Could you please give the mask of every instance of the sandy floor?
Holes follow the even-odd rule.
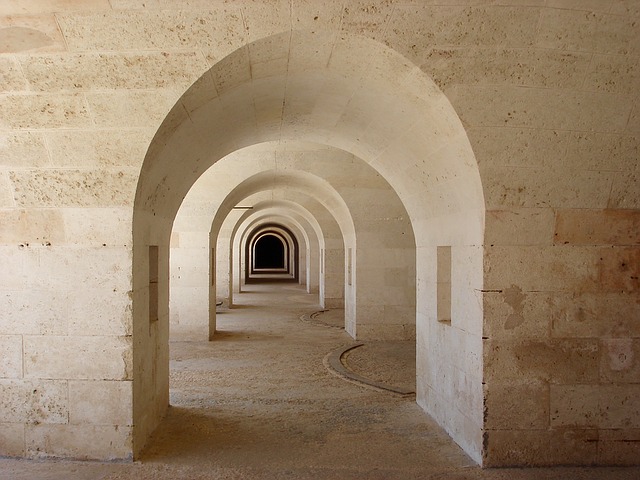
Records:
[[[415,403],[413,399],[373,390],[346,382],[327,371],[322,360],[332,350],[354,343],[344,331],[300,320],[300,316],[319,310],[316,298],[292,284],[271,285],[252,285],[249,292],[235,297],[241,308],[223,311],[218,317],[219,334],[213,342],[187,340],[174,336],[171,345],[171,407],[165,421],[154,435],[141,459],[129,464],[108,464],[91,462],[0,460],[0,479],[66,479],[70,480],[99,479],[372,479],[510,479],[639,479],[640,469],[579,469],[575,468],[480,470]],[[379,381],[412,385],[405,366],[413,354],[411,345],[374,343],[352,350],[345,363],[360,374],[369,374]]]

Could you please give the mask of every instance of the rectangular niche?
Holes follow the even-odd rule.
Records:
[[[451,324],[451,295],[452,291],[451,282],[451,246],[437,246],[437,320],[442,323]]]

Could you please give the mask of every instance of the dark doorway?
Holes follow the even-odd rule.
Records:
[[[285,250],[283,242],[277,237],[273,235],[264,235],[256,242],[254,254],[255,256],[255,269],[285,269]]]

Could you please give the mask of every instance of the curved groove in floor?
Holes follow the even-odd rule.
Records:
[[[363,346],[365,344],[360,342],[355,344],[341,347],[331,352],[325,357],[324,362],[325,366],[333,373],[342,378],[350,382],[383,391],[389,392],[403,396],[415,395],[415,391],[411,389],[402,388],[375,381],[350,370],[342,360],[348,352],[356,348]]]

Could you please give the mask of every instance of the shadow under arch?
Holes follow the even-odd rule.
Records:
[[[440,423],[475,461],[482,462],[482,404],[468,399],[482,398],[482,307],[474,292],[482,288],[484,215],[485,207],[478,166],[465,131],[450,102],[427,75],[400,54],[373,40],[341,33],[295,31],[260,39],[234,52],[203,75],[178,101],[155,135],[143,163],[136,192],[133,221],[133,453],[137,456],[168,407],[168,246],[172,223],[180,204],[192,184],[208,167],[232,151],[261,142],[296,139],[333,146],[351,152],[374,167],[396,191],[409,214],[416,241],[418,403]],[[451,324],[437,322],[438,246],[451,247]],[[158,271],[157,297],[150,298],[149,271]],[[252,69],[252,56],[246,53],[259,50],[262,69]],[[157,307],[158,321],[150,323],[148,311]],[[157,254],[157,265],[150,267],[151,251]],[[280,62],[283,50],[289,62]],[[464,345],[464,354],[459,354],[457,346]]]

